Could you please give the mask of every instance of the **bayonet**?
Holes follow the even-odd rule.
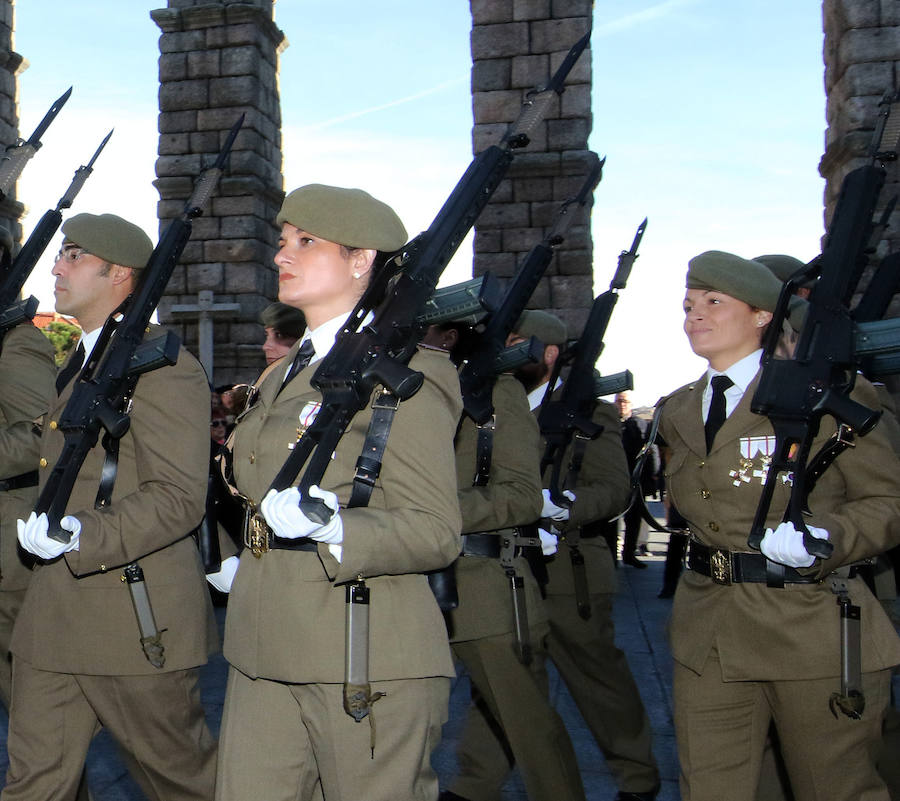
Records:
[[[41,138],[71,95],[72,86],[51,105],[51,106],[28,140],[18,139],[14,144],[7,147],[5,154],[0,159],[0,197],[6,197],[21,174],[26,164],[42,145]]]

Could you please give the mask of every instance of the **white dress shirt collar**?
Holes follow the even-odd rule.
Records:
[[[761,356],[763,352],[760,348],[733,364],[724,371],[717,371],[710,367],[707,371],[707,381],[702,400],[702,415],[704,422],[707,418],[712,398],[712,378],[718,375],[727,375],[734,384],[725,391],[726,409],[726,417],[730,415],[740,402],[747,388],[759,370]]]
[[[530,392],[527,397],[530,408],[532,411],[537,408],[541,404],[549,382],[545,382]],[[556,385],[556,388],[561,387],[563,382],[559,380]]]
[[[89,359],[102,331],[102,327],[99,327],[90,332],[83,332],[79,341],[84,347],[85,353],[85,363]]]

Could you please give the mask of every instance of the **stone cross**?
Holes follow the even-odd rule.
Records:
[[[214,324],[213,320],[214,316],[229,313],[237,313],[240,309],[240,305],[236,303],[214,303],[212,290],[199,290],[196,303],[173,305],[170,310],[172,314],[176,316],[183,315],[189,319],[198,319],[198,357],[207,374],[209,380],[213,383]]]

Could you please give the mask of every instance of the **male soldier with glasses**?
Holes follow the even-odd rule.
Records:
[[[20,545],[39,560],[13,632],[13,699],[8,742],[10,764],[3,801],[72,799],[93,734],[105,725],[125,753],[134,777],[149,798],[170,801],[212,799],[217,748],[206,724],[199,697],[198,670],[218,643],[203,572],[190,532],[203,516],[207,486],[209,389],[199,362],[182,349],[176,365],[143,374],[134,392],[129,428],[119,441],[114,483],[101,478],[108,463],[106,449],[98,443],[84,462],[59,525],[72,535],[66,544],[49,537],[46,514],[18,521]],[[78,214],[61,226],[66,239],[53,269],[57,311],[75,316],[84,332],[78,350],[89,358],[106,319],[133,291],[139,272],[150,256],[153,244],[140,228],[115,215]],[[45,418],[39,447],[42,485],[61,452],[64,438],[57,423],[73,391],[81,356],[77,351],[56,381],[58,394]],[[146,650],[124,569],[135,564],[142,568],[161,648]],[[109,502],[98,504],[98,486]]]

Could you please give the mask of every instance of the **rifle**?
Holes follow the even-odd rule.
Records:
[[[597,398],[610,395],[614,395],[623,392],[633,390],[633,375],[628,369],[621,372],[605,376],[602,376],[595,371],[594,378],[594,394]]]
[[[178,337],[171,331],[149,342],[142,343],[150,317],[158,304],[170,276],[191,234],[193,220],[203,214],[203,207],[215,188],[243,120],[243,114],[231,129],[213,166],[200,175],[180,217],[170,222],[150,257],[134,291],[108,318],[93,350],[78,378],[58,424],[64,435],[63,450],[38,498],[35,508],[37,514],[47,512],[49,522],[48,536],[61,542],[68,542],[71,534],[59,525],[81,467],[89,451],[96,445],[101,429],[107,431],[104,441],[121,439],[129,427],[128,404],[140,374],[163,364],[174,364],[177,359]],[[135,358],[136,354],[146,354],[146,358]]]
[[[833,544],[810,536],[802,516],[811,488],[810,451],[824,414],[833,416],[843,429],[862,436],[872,430],[881,414],[849,398],[855,382],[858,359],[855,346],[856,324],[848,305],[867,262],[876,205],[886,177],[885,162],[895,160],[900,149],[900,132],[895,115],[892,126],[886,125],[895,102],[888,93],[882,101],[873,139],[867,155],[869,163],[851,171],[844,179],[821,255],[784,283],[766,338],[759,383],[751,404],[751,411],[768,417],[774,429],[775,446],[748,540],[749,547],[759,550],[775,487],[781,473],[792,473],[791,496],[782,520],[792,522],[797,530],[803,532],[803,545],[809,554],[824,559],[833,553]],[[789,359],[775,359],[775,350],[793,291],[799,281],[817,277],[793,357]],[[823,463],[821,453],[815,457],[818,474],[837,456],[836,452]],[[860,316],[871,317],[877,310],[869,298]]]
[[[579,210],[586,206],[602,176],[605,158],[595,165],[577,193],[562,204],[552,227],[544,239],[530,250],[521,267],[511,281],[498,309],[491,314],[484,330],[468,351],[453,356],[462,365],[459,375],[465,413],[478,425],[484,425],[493,415],[492,393],[496,380],[494,365],[497,355],[503,350],[508,336],[513,330],[527,303],[553,257],[556,248],[564,241],[566,232]]]
[[[535,335],[526,340],[502,349],[497,355],[494,361],[493,369],[496,374],[515,371],[520,367],[530,364],[536,364],[542,360],[545,345]]]
[[[27,163],[42,145],[41,138],[71,95],[72,87],[68,88],[51,106],[28,140],[17,139],[13,144],[7,147],[5,153],[0,160],[0,199],[5,198],[13,187]]]
[[[0,339],[13,326],[25,320],[33,317],[37,307],[37,300],[33,297],[17,302],[24,284],[62,222],[61,210],[70,208],[74,200],[93,170],[93,165],[112,135],[111,130],[100,144],[87,165],[78,167],[68,188],[58,202],[56,208],[46,211],[15,258],[0,282]]]
[[[426,302],[422,312],[417,319],[417,323],[423,330],[432,325],[439,325],[452,321],[463,321],[473,326],[481,322],[499,307],[502,294],[502,288],[497,278],[487,270],[482,275],[454,285],[438,288]]]
[[[563,457],[574,436],[582,440],[594,439],[602,433],[602,428],[590,420],[596,403],[594,366],[604,347],[603,339],[613,310],[618,299],[618,291],[625,287],[647,224],[646,217],[638,227],[631,248],[620,254],[617,268],[608,290],[595,299],[581,337],[573,347],[568,349],[568,356],[557,360],[541,404],[538,419],[546,445],[540,468],[542,475],[550,466],[551,474],[549,485],[551,500],[559,506],[568,506],[570,501],[562,494],[560,483]],[[558,401],[550,400],[564,362],[573,365]]]
[[[321,360],[310,384],[322,393],[322,404],[314,422],[303,433],[269,488],[281,491],[294,483],[302,467],[307,466],[298,486],[301,497],[300,505],[306,517],[323,522],[331,517],[331,510],[320,501],[308,498],[308,487],[319,482],[329,464],[332,453],[356,412],[366,406],[375,387],[379,384],[400,401],[410,398],[421,386],[425,376],[406,367],[424,331],[416,321],[447,263],[495,191],[518,150],[527,145],[529,132],[538,124],[553,99],[564,90],[564,81],[589,41],[590,29],[572,48],[546,87],[540,87],[527,95],[519,118],[512,124],[499,145],[491,146],[476,156],[429,227],[379,268],[326,356]]]

